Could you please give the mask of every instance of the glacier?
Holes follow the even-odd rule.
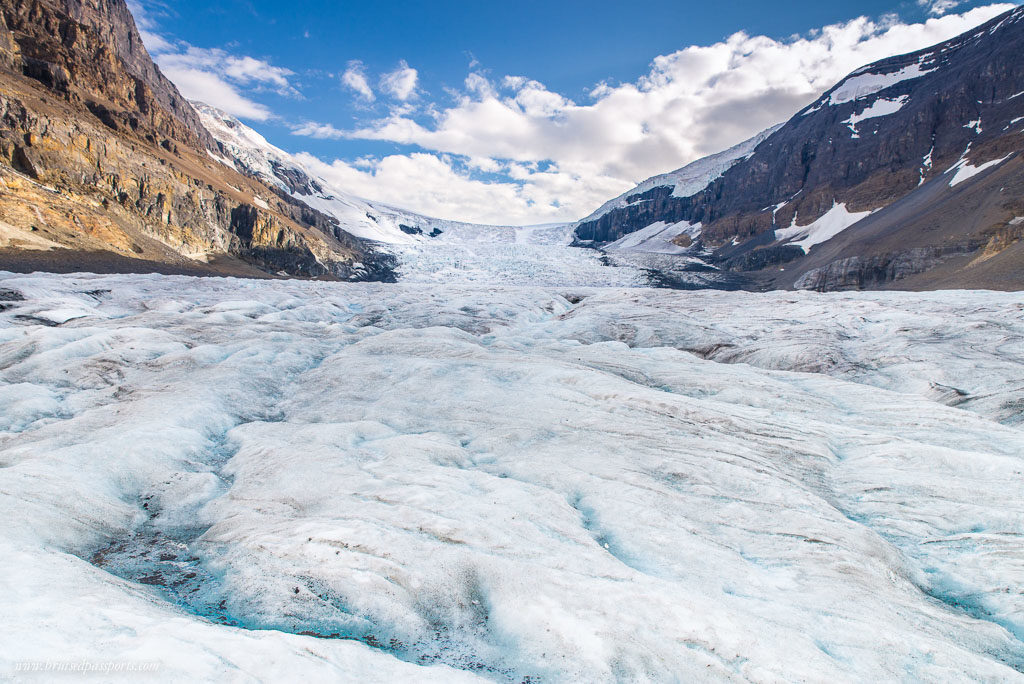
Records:
[[[534,287],[472,282],[369,284],[123,275],[0,275],[0,603],[0,676],[17,678],[24,662],[91,660],[155,663],[152,680],[266,681],[304,678],[373,681],[1024,681],[1024,297],[1019,293],[739,293],[561,285]],[[541,248],[552,236],[522,234],[523,246]]]
[[[650,277],[646,262],[640,264],[595,250],[572,247],[575,226],[566,224],[515,227],[485,226],[450,226],[439,236],[411,244],[387,244],[379,247],[396,257],[396,275],[401,282],[442,286],[453,282],[479,285],[572,287],[576,286],[639,287],[649,285]]]

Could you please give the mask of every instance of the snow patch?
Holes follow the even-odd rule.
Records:
[[[920,63],[916,63],[903,68],[898,71],[886,74],[872,73],[861,73],[848,78],[833,90],[827,102],[833,106],[863,98],[892,87],[897,84],[907,80],[918,78],[935,70],[933,69],[923,69]]]
[[[694,240],[701,234],[701,223],[691,224],[685,221],[672,224],[668,224],[662,221],[658,221],[642,229],[628,234],[604,247],[604,251],[629,251],[647,253],[674,254],[681,254],[686,252],[688,248],[682,247],[671,241],[684,233]]]
[[[998,165],[1009,159],[1014,154],[1011,153],[1005,157],[987,162],[976,166],[972,165],[965,159],[963,159],[947,172],[956,170],[955,174],[948,184],[951,188],[963,182],[988,169]]]
[[[805,226],[796,226],[797,217],[794,216],[792,225],[788,228],[775,230],[775,239],[799,246],[806,253],[815,245],[825,242],[874,212],[870,211],[858,212],[849,212],[846,208],[846,204],[835,203],[831,209],[812,223]]]
[[[892,99],[888,99],[880,98],[876,100],[862,112],[853,114],[846,120],[842,122],[847,124],[853,134],[853,137],[858,137],[857,124],[862,121],[873,118],[891,115],[899,111],[906,104],[909,99],[909,95],[905,95]]]
[[[934,143],[922,160],[922,166],[920,170],[920,175],[919,186],[925,182],[926,174],[931,171],[933,163]]]

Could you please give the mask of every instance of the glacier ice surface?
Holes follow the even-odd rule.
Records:
[[[708,681],[1023,680],[1024,663],[1024,371],[1024,301],[1020,293],[738,293],[452,284],[348,284],[141,276],[1,276],[0,286],[25,297],[0,314],[0,503],[0,675],[26,660],[156,661],[155,679],[429,681]]]

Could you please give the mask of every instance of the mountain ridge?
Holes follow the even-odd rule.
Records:
[[[1018,7],[952,40],[916,52],[885,59],[857,69],[763,140],[752,154],[686,198],[672,197],[671,189],[662,185],[631,196],[633,203],[576,226],[577,243],[600,247],[654,223],[701,225],[700,240],[691,248],[721,268],[746,274],[761,288],[807,286],[824,289],[890,286],[930,270],[953,258],[965,260],[961,273],[944,279],[943,286],[1024,288],[1024,269],[1011,269],[996,279],[966,266],[980,263],[966,257],[979,251],[1010,248],[1022,238],[1015,220],[1021,195],[1006,196],[980,219],[955,226],[930,213],[928,203],[915,203],[929,229],[903,233],[907,246],[893,237],[859,253],[854,239],[862,222],[950,172],[958,182],[932,198],[935,203],[952,194],[987,194],[977,187],[1002,166],[1016,178],[1024,142],[1014,125],[1024,114],[1024,66],[1019,58],[1024,45],[1024,8]],[[827,270],[842,271],[843,259],[873,265],[860,275],[826,276]],[[841,243],[831,266],[809,256]],[[819,277],[799,278],[814,268]],[[933,233],[930,241],[920,231]]]

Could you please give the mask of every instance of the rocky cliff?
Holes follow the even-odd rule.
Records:
[[[0,267],[16,267],[24,250],[47,251],[55,264],[70,255],[105,254],[116,257],[193,272],[267,273],[352,279],[390,279],[389,261],[341,229],[337,220],[214,160],[211,151],[219,149],[191,106],[150,60],[123,0],[0,0],[0,190]]]
[[[214,148],[214,142],[201,125],[198,116],[172,83],[163,75],[150,57],[137,30],[133,17],[123,0],[62,0],[58,5],[69,18],[96,31],[103,44],[113,51],[129,74],[141,80],[149,89],[157,103],[165,110],[184,123],[188,129],[196,133],[205,146]]]
[[[578,243],[599,247],[657,222],[699,228],[698,240],[688,231],[691,254],[701,254],[719,267],[749,273],[763,287],[790,286],[836,288],[889,286],[958,258],[962,267],[943,281],[944,285],[1024,288],[1024,262],[983,276],[976,258],[983,250],[1010,249],[1019,238],[1011,223],[1021,214],[1020,180],[1024,135],[1024,8],[1018,8],[951,41],[918,52],[883,60],[854,72],[758,144],[751,154],[685,197],[665,186],[641,188],[622,206],[579,223],[576,232]],[[977,206],[974,213],[962,211],[965,202]]]

